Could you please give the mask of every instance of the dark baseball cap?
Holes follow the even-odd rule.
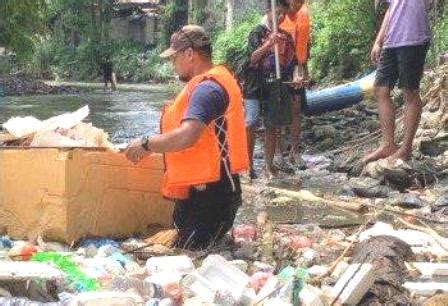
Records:
[[[165,58],[170,57],[180,51],[184,50],[188,48],[198,48],[211,45],[210,39],[206,32],[202,27],[195,25],[186,25],[172,35],[170,41],[170,48],[169,48],[160,54],[160,57]]]

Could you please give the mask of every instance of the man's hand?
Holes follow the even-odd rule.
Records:
[[[127,159],[136,164],[142,159],[147,156],[150,155],[150,151],[149,151],[144,148],[143,148],[141,139],[135,139],[130,143],[125,151],[125,156],[126,154]]]
[[[271,33],[269,37],[267,43],[268,41],[269,46],[271,47],[277,43],[279,43],[284,39],[284,35],[283,35],[279,33]]]
[[[374,64],[377,64],[379,60],[382,49],[380,45],[377,43],[376,42],[372,49],[371,54],[371,59]]]

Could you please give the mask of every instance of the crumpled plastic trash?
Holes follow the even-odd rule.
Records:
[[[26,117],[14,117],[10,119],[2,125],[5,130],[10,134],[14,136],[19,138],[36,133],[40,132],[53,131],[59,128],[66,129],[70,129],[83,121],[89,114],[89,108],[87,105],[71,113],[67,113],[57,116],[48,119],[44,121],[38,119],[30,116]]]
[[[232,230],[232,236],[235,242],[238,243],[240,242],[255,241],[257,237],[257,231],[255,226],[251,225],[235,225]]]
[[[116,248],[120,248],[120,244],[116,241],[111,239],[105,238],[98,238],[96,239],[84,239],[80,245],[80,246],[85,248],[89,246],[89,245],[93,245],[97,248],[99,248],[103,246],[110,245]]]

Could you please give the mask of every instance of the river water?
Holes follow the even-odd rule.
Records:
[[[128,143],[131,139],[158,133],[159,129],[160,111],[163,103],[173,96],[173,88],[169,86],[157,86],[152,90],[147,88],[141,91],[124,91],[116,93],[109,93],[102,90],[74,95],[55,95],[6,97],[0,98],[0,124],[15,116],[33,116],[39,119],[46,119],[67,112],[72,112],[86,105],[90,107],[90,114],[86,121],[107,132],[112,142],[116,144]],[[322,224],[359,224],[360,220],[353,214],[341,214],[341,210],[328,208],[322,211],[322,206],[309,206],[292,204],[281,207],[271,207],[268,212],[275,222],[291,222],[296,223],[307,222],[316,222]],[[324,182],[324,178],[317,178],[316,182],[310,179],[303,181],[303,186],[311,190],[322,191],[322,185],[334,190],[340,187],[338,182]],[[251,203],[242,209],[238,217],[238,221],[254,222],[257,210],[255,203]],[[259,141],[256,148],[257,153],[254,162],[257,169],[261,174],[263,165],[262,153],[263,151]],[[335,216],[341,220],[326,220],[329,216]]]
[[[133,138],[156,133],[159,131],[160,110],[165,101],[172,97],[172,90],[162,87],[156,87],[153,91],[149,90],[141,91],[125,91],[117,93],[109,93],[101,90],[94,92],[75,95],[56,95],[34,96],[5,97],[0,99],[0,124],[15,116],[33,116],[39,119],[44,119],[64,113],[74,111],[85,105],[89,105],[90,109],[90,114],[86,121],[91,123],[95,126],[103,129],[109,134],[110,138],[113,143],[126,143]]]

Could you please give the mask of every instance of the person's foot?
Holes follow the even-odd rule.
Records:
[[[294,151],[291,151],[289,155],[289,162],[293,165],[297,167],[298,169],[303,170],[307,168],[306,165],[305,161],[303,159],[300,154]]]
[[[258,179],[258,176],[255,170],[254,169],[250,169],[249,174],[249,175],[250,180],[253,180]]]
[[[278,176],[279,170],[278,168],[273,165],[266,165],[265,172],[265,174],[268,179],[272,179]]]
[[[411,157],[412,151],[410,150],[405,149],[402,147],[401,147],[395,152],[387,158],[389,164],[395,164],[397,160],[401,160],[405,161],[410,159]]]
[[[381,159],[387,158],[388,157],[395,153],[400,148],[395,144],[383,144],[376,150],[369,154],[365,155],[364,159],[363,157],[363,163],[367,163]]]

